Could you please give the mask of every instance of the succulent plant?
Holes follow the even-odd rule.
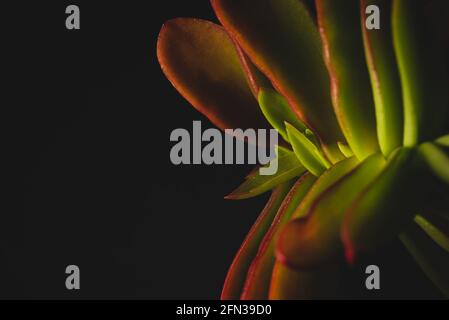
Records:
[[[222,299],[282,299],[331,297],[341,264],[354,264],[361,255],[375,251],[398,237],[428,277],[445,296],[449,296],[449,153],[448,1],[443,0],[317,0],[313,3],[297,0],[212,0],[211,4],[222,26],[204,20],[185,18],[170,20],[163,25],[158,39],[157,54],[162,70],[178,91],[198,110],[220,128],[276,128],[283,140],[277,152],[279,171],[273,176],[263,176],[254,170],[227,199],[246,199],[271,190],[269,201],[247,236],[230,267],[222,293]],[[365,25],[367,5],[380,7],[381,28],[370,30]]]

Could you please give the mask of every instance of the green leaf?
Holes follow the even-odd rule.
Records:
[[[316,136],[311,130],[306,128],[304,132],[305,136],[315,145],[317,146],[321,146],[321,145]]]
[[[417,149],[401,148],[396,151],[388,161],[387,165],[380,175],[364,189],[346,212],[341,230],[341,234],[348,262],[353,263],[360,253],[375,249],[396,237],[417,212],[421,212],[426,197],[424,192],[426,177],[423,165],[419,160]]]
[[[449,119],[449,97],[447,90],[449,83],[445,62],[447,58],[434,33],[430,32],[433,17],[426,17],[426,11],[427,1],[394,0],[393,4],[392,25],[394,46],[399,68],[404,106],[404,145],[412,146],[422,142],[432,140],[446,132]]]
[[[269,88],[261,88],[259,92],[259,104],[263,113],[270,124],[280,133],[284,140],[288,142],[288,137],[285,126],[286,121],[290,123],[294,126],[300,131],[304,132],[307,128],[292,110],[288,104],[287,100],[274,90]]]
[[[439,288],[444,295],[449,299],[449,254],[436,245],[421,228],[415,224],[411,224],[400,236],[400,239],[423,271],[438,289]]]
[[[285,198],[275,217],[271,226],[260,244],[257,254],[250,266],[241,298],[242,299],[258,300],[267,299],[271,277],[275,261],[275,257],[274,253],[275,245],[279,232],[289,220],[292,214],[316,180],[314,176],[309,173],[305,173],[294,185]]]
[[[260,168],[257,168],[250,173],[243,184],[226,197],[224,198],[233,200],[250,198],[261,194],[283,183],[303,174],[306,170],[294,153],[285,148],[279,146],[277,149],[277,155],[276,159],[269,162],[277,161],[278,171],[273,175],[260,175]],[[268,167],[270,164],[263,167]]]
[[[322,55],[322,50],[318,31],[312,18],[302,2],[295,0],[241,0],[237,1],[221,0],[212,0],[211,2],[217,16],[224,27],[238,42],[254,63],[271,81],[276,89],[284,96],[303,122],[315,132],[322,143],[327,156],[334,162],[343,158],[337,147],[337,141],[343,141],[344,139],[332,108],[330,93],[329,79]]]
[[[324,171],[331,166],[327,160],[313,143],[303,134],[290,124],[287,122],[285,123],[288,136],[288,140],[291,144],[296,155],[304,167],[309,171],[316,176],[319,176]]]
[[[157,45],[157,56],[163,72],[173,85],[196,109],[202,113],[217,126],[222,129],[239,128],[243,129],[254,128],[269,128],[269,125],[263,116],[256,100],[253,96],[247,81],[246,76],[233,43],[222,27],[207,21],[197,19],[179,18],[168,21],[164,24],[159,35]]]
[[[427,200],[426,205],[421,212],[429,212],[438,214],[449,218],[449,148],[437,143],[432,143],[424,143],[418,147],[418,153],[426,171],[426,180],[420,181],[421,184],[426,186],[426,192],[424,196]]]
[[[314,200],[305,218],[296,219],[292,221],[285,227],[279,240],[279,244],[282,248],[283,262],[290,266],[302,270],[310,270],[330,262],[336,259],[344,257],[344,252],[340,237],[340,232],[342,220],[347,209],[367,185],[375,179],[385,166],[386,161],[381,153],[378,153],[369,157],[357,167],[342,177],[329,187]]]
[[[349,145],[358,159],[362,160],[379,150],[376,132],[376,123],[373,99],[368,72],[365,61],[360,22],[359,0],[317,0],[316,4],[319,27],[324,47],[324,55],[331,81],[331,88],[333,105],[341,128]]]
[[[362,29],[365,51],[366,60],[371,81],[371,85],[374,98],[377,128],[377,134],[381,151],[384,155],[388,155],[403,143],[403,114],[400,79],[393,46],[391,30],[391,20],[392,0],[362,0],[360,4]],[[368,16],[365,11],[369,5],[376,5],[380,11],[380,29],[369,29],[365,27],[365,22]]]
[[[435,214],[429,214],[425,215],[419,215],[415,216],[414,220],[428,236],[432,239],[443,249],[449,254],[449,221]]]
[[[436,143],[444,147],[449,147],[449,134],[444,136],[443,136],[435,140]]]
[[[307,215],[310,211],[312,205],[320,196],[323,193],[335,183],[354,169],[359,163],[355,157],[345,159],[339,162],[323,173],[317,180],[304,198],[294,212],[291,219],[307,218]],[[288,251],[291,243],[282,241],[283,235],[282,229],[276,247],[276,256],[278,260],[284,263],[289,263],[285,258],[289,256]]]
[[[232,263],[230,268],[227,274],[221,296],[222,300],[238,299],[240,297],[248,269],[250,264],[257,252],[260,243],[270,226],[278,210],[291,187],[293,183],[285,183],[274,189],[268,202],[257,220],[249,232]]]
[[[353,156],[354,154],[350,147],[348,145],[341,142],[338,142],[338,146],[343,155],[347,158],[349,158]]]
[[[432,143],[425,143],[419,146],[419,151],[423,156],[426,162],[433,173],[435,175],[440,179],[447,184],[449,184],[449,156],[444,152],[442,148]]]
[[[295,211],[292,217],[294,219],[306,217],[307,213],[309,212],[310,208],[313,203],[320,195],[323,192],[327,189],[333,184],[356,167],[359,163],[355,157],[345,159],[339,162],[323,173],[317,180],[313,187]]]

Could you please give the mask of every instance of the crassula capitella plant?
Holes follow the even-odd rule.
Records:
[[[332,297],[342,267],[355,263],[360,256],[380,249],[398,237],[423,271],[444,296],[449,296],[449,153],[448,0],[321,0],[311,1],[289,0],[212,0],[211,4],[222,26],[204,20],[185,18],[170,20],[163,25],[158,39],[157,54],[162,70],[177,90],[198,110],[220,128],[276,128],[282,138],[277,154],[279,169],[275,175],[262,177],[256,169],[227,199],[242,199],[252,197],[271,190],[271,197],[240,248],[229,270],[222,293],[222,299],[286,299]],[[368,5],[376,5],[380,10],[380,29],[366,28]]]

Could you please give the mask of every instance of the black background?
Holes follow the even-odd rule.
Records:
[[[5,7],[2,14],[5,22],[3,52],[8,56],[4,61],[8,68],[7,87],[3,85],[7,144],[11,146],[13,182],[9,188],[14,191],[18,187],[20,198],[6,196],[13,206],[1,212],[0,237],[0,298],[112,298],[189,299],[218,298],[226,272],[238,247],[266,201],[266,196],[238,202],[226,201],[222,198],[239,184],[250,168],[246,166],[174,166],[169,162],[170,132],[176,128],[191,128],[193,120],[202,120],[204,127],[211,124],[185,102],[164,77],[156,60],[156,41],[161,25],[168,19],[178,17],[197,17],[216,21],[208,1],[163,1],[54,1],[36,1]],[[380,264],[382,272],[382,291],[370,294],[364,290],[363,264],[354,268],[353,276],[347,287],[354,288],[356,297],[390,298],[395,297],[438,297],[400,245],[394,244],[375,257],[367,257],[366,263]],[[68,291],[65,287],[65,267],[71,263],[81,268],[81,291]],[[65,28],[65,7],[70,4],[78,4],[81,10],[81,30],[71,31]]]

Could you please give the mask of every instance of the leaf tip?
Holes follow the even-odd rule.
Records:
[[[225,196],[224,197],[225,200],[238,200],[243,199],[243,195],[237,190],[239,189],[237,189],[233,191],[232,192]]]

